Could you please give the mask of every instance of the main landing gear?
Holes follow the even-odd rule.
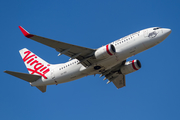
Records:
[[[95,66],[94,69],[97,70],[101,69],[101,66]]]

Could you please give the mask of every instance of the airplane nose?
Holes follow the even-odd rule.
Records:
[[[171,31],[171,29],[165,28],[163,29],[163,33],[164,33],[166,37],[170,35]]]

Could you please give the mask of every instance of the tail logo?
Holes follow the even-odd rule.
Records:
[[[24,52],[25,56],[23,59],[23,60],[28,67],[29,65],[29,69],[27,66],[28,71],[29,71],[33,72],[30,74],[32,74],[36,73],[40,75],[46,79],[48,78],[44,75],[46,74],[51,70],[47,67],[51,65],[47,64],[49,65],[45,65],[40,62],[36,59],[38,57],[34,54],[31,55],[31,51],[26,51]]]

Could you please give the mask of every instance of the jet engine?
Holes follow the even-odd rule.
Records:
[[[102,59],[106,58],[115,54],[116,52],[114,45],[110,44],[107,45],[102,47],[101,47],[96,50],[94,54],[96,59]]]
[[[129,61],[124,64],[121,68],[120,71],[121,69],[122,74],[126,75],[127,74],[134,72],[140,69],[141,68],[141,64],[139,60],[131,60],[133,61]]]

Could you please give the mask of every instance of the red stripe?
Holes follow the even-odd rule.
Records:
[[[138,70],[135,66],[134,61],[136,60],[133,60],[132,63],[133,68],[136,70]]]
[[[108,45],[106,45],[106,50],[109,55],[113,55],[109,50]]]

